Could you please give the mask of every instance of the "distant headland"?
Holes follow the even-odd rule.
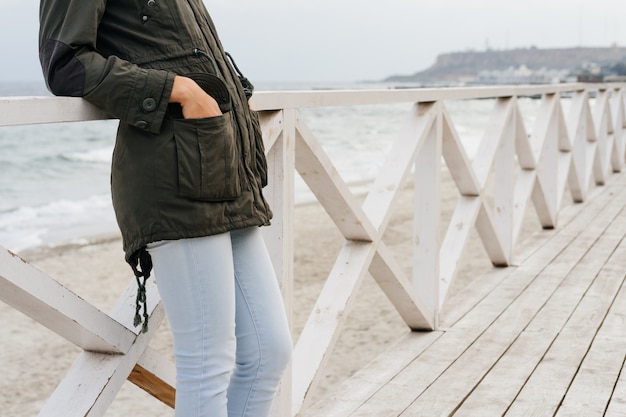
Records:
[[[446,53],[438,56],[435,63],[429,68],[411,75],[395,75],[383,80],[387,82],[431,84],[498,84],[545,83],[571,81],[609,81],[626,77],[626,47],[612,46],[610,47],[585,47],[542,49],[534,47],[523,49],[474,51]]]

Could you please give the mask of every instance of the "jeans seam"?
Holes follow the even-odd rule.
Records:
[[[205,318],[206,312],[205,302],[204,285],[200,285],[199,291],[201,299],[200,305],[202,310],[201,312],[202,316],[201,324],[201,342],[202,350],[201,348],[202,355],[200,363],[201,363],[201,377],[199,382],[200,386],[196,394],[198,397],[196,403],[197,404],[196,411],[196,416],[201,417],[200,411],[200,395],[204,388],[203,385],[205,369],[206,348],[205,344],[206,340],[205,330],[206,332],[206,322]],[[194,272],[197,282],[200,275],[197,259],[195,246],[187,242],[189,248],[194,268]]]
[[[253,395],[256,391],[256,385],[258,381],[258,377],[263,367],[264,359],[263,355],[262,342],[259,330],[257,325],[256,316],[251,306],[248,301],[248,297],[241,282],[238,277],[235,271],[235,280],[237,285],[240,289],[247,309],[251,317],[251,321],[254,327],[255,331],[256,338],[259,348],[258,350],[259,354],[259,363],[257,367],[253,381],[250,386],[250,389],[243,407],[243,412],[242,417],[245,416],[250,401],[253,397]]]

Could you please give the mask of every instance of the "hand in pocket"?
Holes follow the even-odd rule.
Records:
[[[216,100],[202,89],[193,79],[181,76],[176,76],[174,82],[169,102],[179,103],[182,108],[182,114],[185,119],[196,119],[213,117],[223,115]]]

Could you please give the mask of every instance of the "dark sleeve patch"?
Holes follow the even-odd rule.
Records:
[[[46,83],[49,89],[54,95],[61,96],[65,96],[80,97],[84,96],[84,88],[86,76],[86,71],[83,65],[75,56],[75,50],[68,45],[52,39],[48,39],[43,44],[40,50],[40,59]]]

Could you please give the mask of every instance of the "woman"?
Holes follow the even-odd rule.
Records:
[[[246,92],[221,46],[213,24],[201,0],[42,0],[40,8],[40,59],[48,88],[56,95],[82,97],[120,120],[113,158],[111,180],[113,201],[127,260],[144,283],[154,265],[154,275],[172,329],[177,372],[176,417],[203,416],[267,416],[278,383],[291,353],[291,340],[276,278],[258,227],[269,224],[271,212],[260,191],[266,184],[266,163],[256,115],[248,109]],[[146,300],[140,290],[137,304]]]

